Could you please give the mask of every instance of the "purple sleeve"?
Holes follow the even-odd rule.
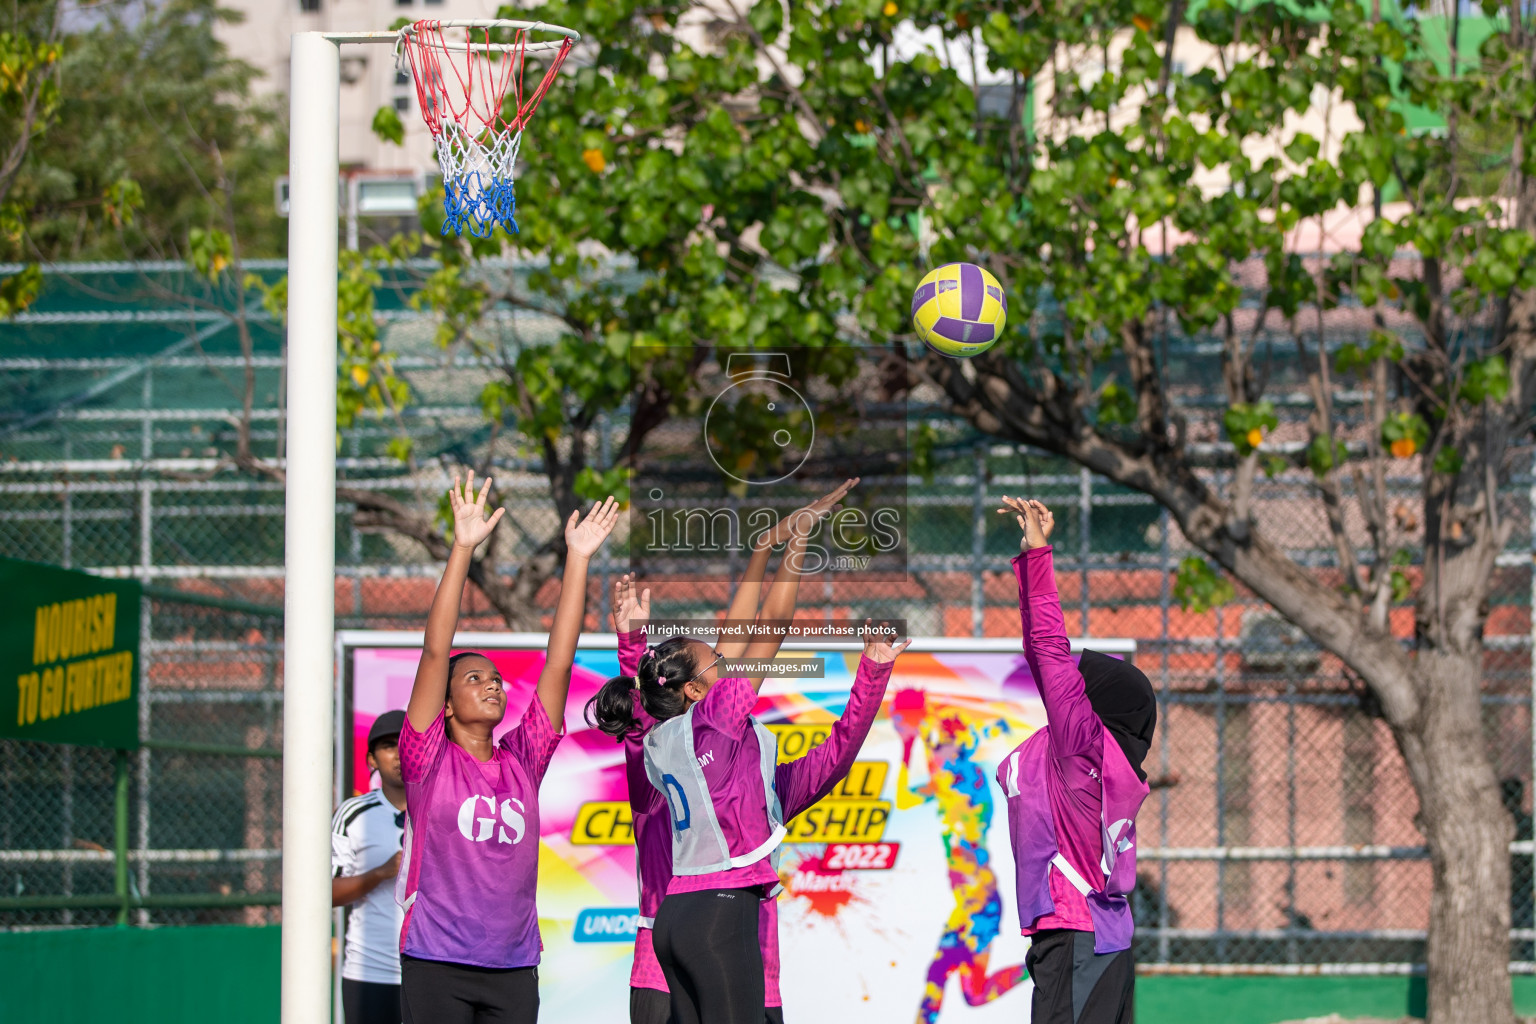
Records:
[[[1087,699],[1083,678],[1071,653],[1054,573],[1052,548],[1048,546],[1023,552],[1012,560],[1019,587],[1024,654],[1037,682],[1046,713],[1052,755],[1059,758],[1099,751],[1102,725]]]
[[[642,726],[641,731],[629,734],[624,738],[626,780],[630,806],[634,815],[639,815],[658,809],[662,802],[662,795],[651,782],[645,770],[643,741],[645,736],[656,723],[643,709],[636,692],[633,698],[634,717]]]
[[[757,701],[757,693],[745,678],[733,677],[718,680],[695,706],[693,713],[696,722],[701,722],[727,735],[741,735],[749,726],[750,714]]]
[[[448,743],[445,726],[445,707],[424,732],[415,731],[407,715],[399,736],[398,747],[403,780],[412,783],[422,782],[431,774],[441,759]]]
[[[628,632],[618,633],[618,658],[620,675],[631,677],[636,675],[639,661],[646,649],[646,631],[642,628]]]
[[[845,709],[824,742],[799,759],[776,766],[775,786],[786,822],[797,816],[823,798],[848,774],[872,726],[881,704],[893,667],[893,662],[879,663],[861,658]]]
[[[502,737],[499,746],[511,752],[520,762],[536,788],[541,784],[553,754],[564,734],[563,724],[559,732],[555,731],[541,702],[535,694],[531,699],[520,721]]]

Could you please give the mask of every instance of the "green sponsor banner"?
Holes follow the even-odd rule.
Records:
[[[137,700],[142,586],[137,581],[111,580],[46,565],[0,558],[0,737],[131,749],[139,747]]]

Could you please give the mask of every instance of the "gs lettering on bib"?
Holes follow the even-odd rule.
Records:
[[[495,798],[481,795],[468,797],[460,806],[458,814],[458,829],[465,838],[475,842],[488,842],[495,827],[497,843],[514,844],[521,842],[526,826],[523,802],[515,797],[501,801],[499,812],[502,827],[497,827],[497,817],[477,816],[477,811],[483,803],[485,811],[489,814],[495,814],[497,807]]]

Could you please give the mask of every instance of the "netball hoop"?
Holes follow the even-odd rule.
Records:
[[[397,64],[409,64],[423,117],[433,137],[443,181],[446,219],[442,231],[486,237],[498,226],[516,233],[514,177],[522,134],[580,35],[572,30],[543,23],[488,19],[474,20],[418,21],[401,29],[396,51]],[[535,89],[525,90],[524,79],[531,59],[543,65],[543,75]]]

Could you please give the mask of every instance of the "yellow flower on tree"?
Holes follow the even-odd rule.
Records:
[[[882,9],[883,15],[888,18],[893,17],[898,13],[898,7],[894,0],[887,0]]]
[[[1263,434],[1260,428],[1254,427],[1248,431],[1246,438],[1249,448],[1257,448],[1261,445],[1263,438]]]
[[[584,149],[582,156],[582,160],[594,174],[601,174],[606,169],[606,160],[602,150],[595,148]]]
[[[1390,450],[1392,455],[1397,458],[1409,458],[1417,452],[1417,445],[1412,437],[1401,437],[1391,443]]]

